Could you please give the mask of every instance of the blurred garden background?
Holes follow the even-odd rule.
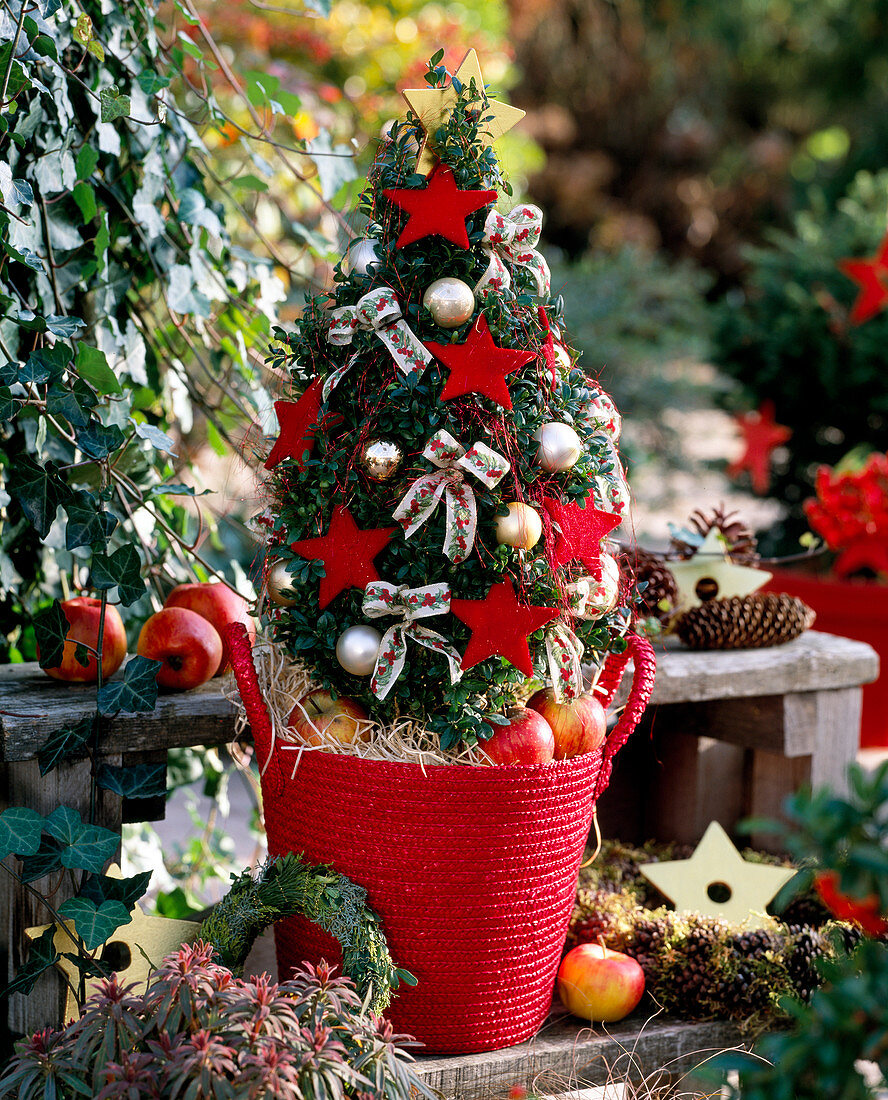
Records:
[[[850,316],[860,288],[837,266],[843,258],[875,256],[888,226],[888,0],[487,0],[482,4],[393,0],[182,0],[112,5],[88,1],[71,8],[68,43],[83,52],[82,84],[102,87],[102,123],[83,124],[73,83],[66,127],[85,126],[86,161],[62,147],[42,211],[46,232],[67,220],[88,230],[69,242],[71,257],[89,248],[75,281],[36,279],[35,287],[61,316],[68,291],[89,299],[86,321],[104,362],[129,379],[136,436],[120,469],[152,504],[134,515],[131,534],[149,562],[147,594],[128,609],[131,632],[173,581],[220,573],[248,596],[261,569],[253,523],[263,506],[255,456],[276,432],[273,407],[282,379],[265,360],[276,329],[297,318],[305,296],[331,286],[336,260],[363,228],[352,208],[387,123],[404,113],[399,89],[421,86],[428,58],[441,47],[452,71],[470,46],[478,51],[491,92],[526,110],[526,120],[496,146],[516,199],[537,203],[544,212],[543,246],[563,300],[567,336],[622,412],[638,542],[659,549],[693,508],[738,507],[768,554],[795,555],[808,528],[802,508],[820,464],[860,463],[870,451],[888,449],[888,312],[857,326]],[[7,662],[34,659],[33,636],[21,625],[53,598],[85,552],[59,531],[39,543],[5,491],[0,563],[0,647]],[[232,773],[214,752],[181,754],[170,774],[183,788],[203,774],[217,809],[192,813],[199,838],[175,856],[165,847],[168,869],[191,885],[160,902],[172,916],[204,903],[203,889],[231,855],[222,795]],[[793,435],[772,453],[767,484],[754,489],[748,471],[727,474],[744,449],[736,418],[768,404]],[[5,479],[18,459],[47,446],[37,414],[10,427],[0,443]],[[130,845],[149,865],[163,847],[151,827],[132,826]],[[123,147],[103,131],[116,109],[126,116]],[[0,179],[10,210],[27,198]],[[8,313],[0,332],[8,347],[14,322]],[[16,260],[28,267],[23,243],[13,239]]]

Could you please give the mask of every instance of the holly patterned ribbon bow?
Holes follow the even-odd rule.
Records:
[[[406,376],[421,374],[433,357],[405,323],[395,292],[387,287],[381,287],[368,292],[360,298],[356,305],[339,307],[331,312],[331,320],[327,334],[328,341],[334,345],[349,346],[357,330],[375,332],[389,350],[396,365]],[[322,394],[324,401],[354,363],[353,356],[326,379]]]
[[[511,468],[505,457],[478,441],[466,451],[446,430],[440,430],[430,439],[422,453],[438,469],[417,479],[411,486],[392,515],[404,528],[405,538],[409,538],[431,517],[443,496],[446,500],[446,528],[443,552],[454,563],[465,561],[472,549],[477,527],[477,507],[473,489],[466,479],[466,474],[471,474],[489,488],[493,488]]]
[[[524,204],[516,207],[506,215],[494,210],[488,214],[485,224],[483,244],[489,258],[489,266],[473,290],[482,298],[493,292],[497,292],[511,286],[511,277],[503,259],[506,259],[516,266],[526,268],[533,277],[539,296],[548,298],[550,291],[551,278],[547,262],[536,249],[542,231],[542,211],[532,204]]]
[[[448,661],[451,684],[455,684],[461,677],[461,656],[442,635],[420,624],[415,620],[448,613],[450,609],[451,589],[445,582],[413,589],[378,580],[366,585],[362,608],[368,618],[378,618],[388,615],[399,615],[402,621],[390,627],[383,635],[370,685],[375,697],[384,699],[399,676],[406,662],[407,638],[411,638],[419,644],[444,656]]]
[[[546,630],[546,650],[553,691],[557,702],[562,703],[578,698],[583,692],[584,684],[581,664],[584,651],[583,643],[566,623],[556,619]],[[568,612],[574,617],[580,619],[594,619],[600,617],[611,606],[604,581],[590,577],[580,579],[567,585]]]

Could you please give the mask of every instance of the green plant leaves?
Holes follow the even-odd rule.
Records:
[[[102,762],[99,766],[96,780],[99,786],[123,797],[133,799],[141,799],[158,797],[166,794],[166,765],[162,763],[158,764],[142,764],[118,766]]]
[[[177,457],[176,453],[172,449],[174,445],[173,440],[164,432],[155,426],[146,423],[142,423],[134,421],[135,432],[137,436],[148,441],[154,447],[159,450],[167,452],[173,457]]]
[[[101,395],[118,394],[122,392],[120,383],[113,371],[109,366],[104,352],[99,349],[80,343],[77,349],[77,353],[75,362],[77,371],[81,378],[90,383]]]
[[[79,896],[90,899],[98,906],[107,901],[117,901],[127,908],[130,913],[138,900],[144,895],[152,875],[152,871],[146,871],[131,877],[120,879],[102,874],[93,875],[88,877],[82,887]]]
[[[78,445],[84,453],[91,458],[99,460],[104,458],[124,445],[125,437],[118,425],[105,425],[97,423],[90,423],[86,428],[77,432],[76,437]]]
[[[40,668],[55,668],[61,663],[66,636],[70,626],[59,601],[55,599],[50,607],[34,618],[34,627],[39,654]]]
[[[19,503],[26,517],[41,538],[45,538],[54,520],[58,506],[68,498],[70,491],[64,481],[57,475],[55,465],[48,462],[45,468],[28,455],[20,455],[12,466],[9,476],[8,491]]]
[[[107,900],[98,905],[91,899],[79,896],[65,900],[58,908],[59,915],[68,920],[72,920],[76,931],[83,941],[88,950],[94,950],[109,939],[119,927],[131,922],[130,911],[120,901]]]
[[[125,606],[129,606],[144,595],[145,587],[141,577],[141,560],[137,551],[133,545],[128,544],[119,548],[110,556],[100,553],[94,554],[92,563],[91,582],[96,589],[104,591],[117,587],[119,600]]]
[[[156,704],[158,690],[156,682],[156,676],[163,662],[152,660],[138,655],[130,659],[125,667],[123,680],[107,683],[97,694],[97,704],[99,712],[106,715],[114,715],[122,711],[129,713],[149,713],[153,711]]]
[[[60,956],[54,945],[54,940],[56,929],[55,925],[51,925],[31,945],[26,963],[20,967],[14,977],[0,992],[0,997],[7,996],[17,992],[27,995],[31,992],[40,976],[57,962]]]
[[[122,117],[129,117],[131,110],[131,102],[130,97],[121,93],[115,84],[100,91],[100,102],[101,122],[106,123],[112,122]]]
[[[40,814],[30,808],[12,806],[0,812],[0,860],[10,854],[22,856],[33,855],[39,850],[44,818]]]
[[[85,491],[77,491],[73,498],[64,505],[67,516],[66,535],[66,548],[70,550],[82,546],[90,546],[99,551],[104,551],[108,537],[113,533],[118,521],[111,513],[101,508],[99,501],[91,494]]]
[[[60,863],[67,868],[86,870],[95,873],[101,872],[108,860],[114,857],[120,843],[119,835],[102,827],[83,823],[79,813],[70,807],[58,807],[45,821],[45,832],[64,847],[60,855]]]
[[[40,775],[46,775],[65,760],[80,754],[90,737],[94,727],[94,716],[86,716],[74,725],[65,726],[52,732],[39,750],[37,757]]]

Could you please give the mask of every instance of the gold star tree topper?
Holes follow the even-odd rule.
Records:
[[[651,863],[640,866],[641,873],[674,904],[677,911],[699,913],[704,916],[724,919],[751,927],[763,927],[770,921],[764,910],[780,889],[796,874],[795,870],[750,862],[744,859],[720,824],[713,820],[690,859]]]
[[[136,904],[129,923],[119,928],[104,947],[105,960],[114,968],[120,983],[124,985],[135,983],[141,987],[146,986],[152,973],[164,958],[184,944],[194,943],[198,936],[201,923],[148,915]],[[78,988],[79,971],[75,963],[63,956],[76,953],[73,921],[66,921],[61,925],[56,924],[53,943],[60,956],[56,966],[67,978],[69,983],[65,1014],[65,1020],[79,1017],[79,1007],[71,987]],[[39,938],[52,924],[27,928],[25,933],[32,942]],[[87,996],[97,988],[100,979],[93,978],[86,981]],[[111,877],[120,877],[120,869],[114,864],[106,873]]]
[[[416,171],[426,175],[435,166],[436,158],[430,146],[434,134],[449,118],[457,101],[457,92],[452,83],[442,88],[405,89],[402,94],[408,105],[419,118],[427,134],[419,153]],[[476,90],[483,99],[483,116],[486,120],[479,132],[479,138],[484,146],[489,146],[519,122],[526,112],[507,104],[488,98],[476,51],[472,48],[465,56],[455,74],[455,78],[467,87],[474,81]]]
[[[695,554],[688,560],[669,562],[668,567],[675,579],[678,590],[676,609],[684,611],[701,605],[704,601],[698,591],[706,591],[706,598],[724,598],[746,596],[759,589],[771,579],[772,574],[764,570],[738,565],[728,559],[723,539],[717,527],[713,527]]]

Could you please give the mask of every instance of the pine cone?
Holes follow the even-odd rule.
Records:
[[[633,568],[637,580],[647,582],[647,586],[640,595],[639,611],[646,617],[652,617],[664,623],[671,617],[677,598],[677,588],[675,579],[661,555],[638,548],[633,555],[628,555],[629,565]]]
[[[686,531],[672,531],[671,548],[681,559],[691,558],[699,547],[699,542],[684,540],[683,534],[699,534],[701,543],[712,529],[717,527],[725,541],[725,551],[730,560],[741,565],[753,566],[760,560],[756,549],[757,541],[753,533],[745,523],[735,517],[739,514],[735,511],[726,513],[723,504],[708,513],[696,509],[690,516],[688,522],[689,526]]]
[[[674,629],[684,644],[693,649],[718,649],[757,648],[780,644],[793,640],[814,624],[815,612],[800,599],[783,594],[756,594],[747,596],[713,599],[682,614]]]

